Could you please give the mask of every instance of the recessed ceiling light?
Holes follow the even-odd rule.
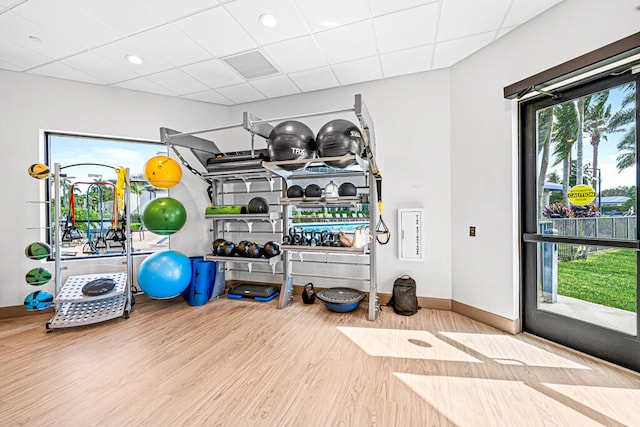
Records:
[[[30,35],[32,36],[28,36],[28,39],[33,42],[40,43],[42,40],[36,36]]]
[[[125,58],[131,63],[137,65],[139,65],[143,63],[143,59],[138,56],[134,55],[126,55]]]
[[[264,14],[260,15],[259,19],[258,19],[260,23],[267,27],[272,28],[270,27],[275,27],[277,23],[276,17],[274,15],[266,13],[267,14]]]

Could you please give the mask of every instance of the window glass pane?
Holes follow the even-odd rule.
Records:
[[[539,292],[538,309],[577,319],[631,335],[637,335],[636,251],[628,249],[615,249],[584,245],[545,243],[538,243],[539,263],[538,286]]]
[[[566,236],[612,238],[617,239],[636,239],[636,167],[635,158],[636,136],[635,109],[635,82],[626,84],[577,98],[536,111],[536,133],[538,150],[537,165],[537,190],[538,232]]]
[[[47,139],[48,162],[52,170],[55,163],[59,163],[62,167],[60,196],[61,215],[60,219],[61,239],[62,258],[96,257],[125,254],[124,211],[114,195],[117,178],[115,168],[124,167],[130,169],[131,193],[130,217],[133,244],[132,253],[145,253],[168,249],[169,243],[168,236],[160,236],[145,230],[141,220],[141,215],[146,202],[157,197],[167,196],[167,190],[153,187],[144,178],[143,171],[146,161],[154,156],[167,153],[165,146],[160,144],[136,142],[122,140],[48,134]],[[48,217],[53,218],[51,211]],[[52,235],[49,242],[53,242]]]

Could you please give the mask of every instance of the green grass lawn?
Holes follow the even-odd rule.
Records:
[[[636,312],[636,252],[631,250],[611,250],[598,253],[590,254],[587,259],[581,259],[573,261],[563,261],[558,263],[558,294],[611,307],[619,308],[627,311]]]

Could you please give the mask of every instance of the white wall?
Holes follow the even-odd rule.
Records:
[[[0,252],[0,306],[20,305],[27,294],[37,289],[26,284],[24,276],[28,270],[39,265],[38,261],[29,260],[23,255],[26,244],[40,239],[41,231],[28,229],[40,226],[39,205],[27,202],[40,200],[44,184],[29,177],[26,171],[28,166],[42,159],[42,146],[38,143],[42,129],[144,139],[159,140],[159,127],[164,126],[187,130],[201,129],[228,123],[228,108],[197,102],[156,95],[0,70],[0,143],[3,159],[3,208],[0,212],[0,234],[2,241]],[[172,248],[190,255],[200,255],[210,244],[209,228],[202,218],[207,201],[205,186],[186,170],[182,181],[170,194],[183,203],[190,215],[184,229],[177,234],[190,237],[173,240]],[[84,274],[98,272],[107,267],[103,263],[74,261],[66,263],[70,268],[65,274]],[[51,283],[41,288],[52,291]]]
[[[452,207],[452,284],[454,300],[512,319],[519,318],[517,182],[517,141],[513,137],[512,129],[515,104],[503,99],[503,87],[637,32],[640,28],[640,13],[634,7],[639,3],[634,0],[566,0],[542,15],[506,35],[493,44],[451,68],[451,89],[452,123],[451,141]],[[477,238],[468,237],[470,225],[477,226]]]
[[[353,106],[355,94],[361,93],[374,121],[377,145],[376,159],[383,175],[383,217],[392,233],[391,242],[385,246],[378,246],[378,290],[390,294],[394,279],[403,274],[409,274],[416,279],[418,296],[451,299],[451,251],[450,240],[451,230],[450,193],[450,133],[449,70],[440,70],[432,72],[332,89],[232,107],[231,116],[241,117],[242,111],[248,111],[263,118],[270,118],[340,109]],[[426,208],[424,218],[426,241],[424,262],[399,261],[397,254],[397,209],[411,207]],[[326,116],[313,119],[301,119],[315,132],[332,117]],[[354,114],[342,117],[356,121]],[[303,278],[294,283],[305,283]],[[360,287],[351,282],[351,287]]]

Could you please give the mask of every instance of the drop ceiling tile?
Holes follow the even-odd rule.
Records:
[[[51,59],[43,55],[10,42],[4,40],[0,38],[0,58],[5,61],[22,70],[27,69],[44,64],[51,61]]]
[[[207,9],[218,5],[219,4],[217,0],[190,0],[186,1],[166,0],[145,0],[147,4],[168,21],[172,21]]]
[[[182,67],[182,70],[206,85],[210,88],[216,88],[233,85],[244,82],[242,78],[221,61],[217,59],[207,61]]]
[[[153,6],[141,1],[121,0],[74,0],[78,6],[95,18],[115,29],[123,36],[132,34],[168,22]]]
[[[394,12],[411,8],[417,6],[436,2],[439,0],[395,0],[391,1],[387,0],[370,0],[371,11],[373,16],[377,16]]]
[[[562,0],[538,0],[534,1],[522,0],[514,0],[514,1],[502,25],[503,27],[507,27],[522,24],[560,2]]]
[[[357,60],[334,65],[332,67],[341,85],[346,85],[383,78],[378,57],[374,56]]]
[[[29,73],[30,73],[63,79],[99,84],[104,84],[105,82],[98,79],[59,62],[49,64],[30,70]]]
[[[289,95],[297,93],[300,93],[300,89],[285,75],[280,75],[278,76],[270,77],[258,80],[251,81],[251,85],[267,97],[272,98]]]
[[[22,71],[22,68],[15,66],[12,64],[0,60],[0,69],[15,71]]]
[[[272,43],[279,41],[297,37],[308,33],[307,27],[295,8],[289,0],[238,0],[225,6],[225,7],[251,36],[261,45]],[[276,16],[277,26],[270,28],[266,27],[259,22],[258,17],[266,13]]]
[[[173,67],[171,64],[155,56],[150,52],[134,43],[126,38],[93,50],[93,52],[117,64],[126,68],[139,75],[144,75],[166,70]],[[130,63],[126,58],[127,55],[138,55],[144,62],[138,65]]]
[[[326,0],[320,1],[298,0],[294,0],[296,6],[311,30],[313,32],[340,26],[369,18],[369,10],[367,0]]]
[[[296,84],[300,89],[306,92],[324,89],[338,86],[340,85],[330,67],[324,67],[322,68],[314,69],[290,74],[289,76]]]
[[[432,4],[427,5],[378,17],[373,19],[375,31],[380,53],[393,51],[433,43],[435,37],[435,33],[437,20],[438,4],[433,2]]]
[[[112,86],[128,89],[139,91],[171,96],[175,96],[175,93],[174,93],[168,89],[161,86],[156,83],[151,81],[144,77],[135,79],[124,82],[118,83]]]
[[[247,33],[231,16],[223,7],[217,7],[212,9],[174,22],[174,25],[215,56],[221,57],[256,48],[257,44]]]
[[[148,79],[169,89],[179,95],[183,95],[196,92],[207,90],[208,87],[184,72],[178,69],[174,69],[147,76]]]
[[[263,95],[250,85],[245,83],[243,84],[221,88],[216,89],[216,91],[233,102],[238,104],[241,103],[251,102],[260,100],[265,99],[265,96]]]
[[[460,39],[445,42],[437,43],[434,52],[433,69],[449,67],[463,59],[492,42],[495,32],[489,32],[482,34],[476,35]]]
[[[302,37],[284,41],[262,47],[264,50],[281,70],[287,73],[300,71],[308,69],[316,68],[327,65],[322,53],[311,36],[304,36]]]
[[[377,54],[376,43],[372,23],[367,20],[341,27],[317,33],[313,35],[325,56],[331,64],[348,61],[355,59]]]
[[[390,77],[420,72],[430,70],[433,52],[433,45],[429,45],[390,53],[381,55],[382,68],[384,77]]]
[[[218,93],[214,90],[208,90],[206,91],[184,95],[183,98],[199,101],[218,104],[225,105],[233,105],[233,102]]]
[[[137,74],[117,64],[91,52],[83,52],[83,53],[64,59],[61,62],[85,73],[104,81],[109,84],[132,79],[138,76]]]
[[[55,59],[71,55],[85,49],[82,46],[65,39],[42,27],[10,11],[0,15],[0,37],[6,40],[51,58]],[[29,36],[34,36],[39,38],[41,42],[34,42],[29,40]]]
[[[505,15],[511,0],[485,0],[481,1],[473,0],[442,0],[442,4],[437,39],[439,41],[445,41],[498,29]]]
[[[74,41],[86,48],[92,48],[109,42],[121,37],[118,31],[106,25],[80,8],[74,0],[30,0],[13,9],[15,13],[48,29],[57,34]]]
[[[170,24],[166,24],[147,31],[142,32],[128,38],[129,39],[155,57],[161,58],[175,66],[180,66],[205,60],[211,58],[211,55],[204,49],[193,41],[183,33]]]

